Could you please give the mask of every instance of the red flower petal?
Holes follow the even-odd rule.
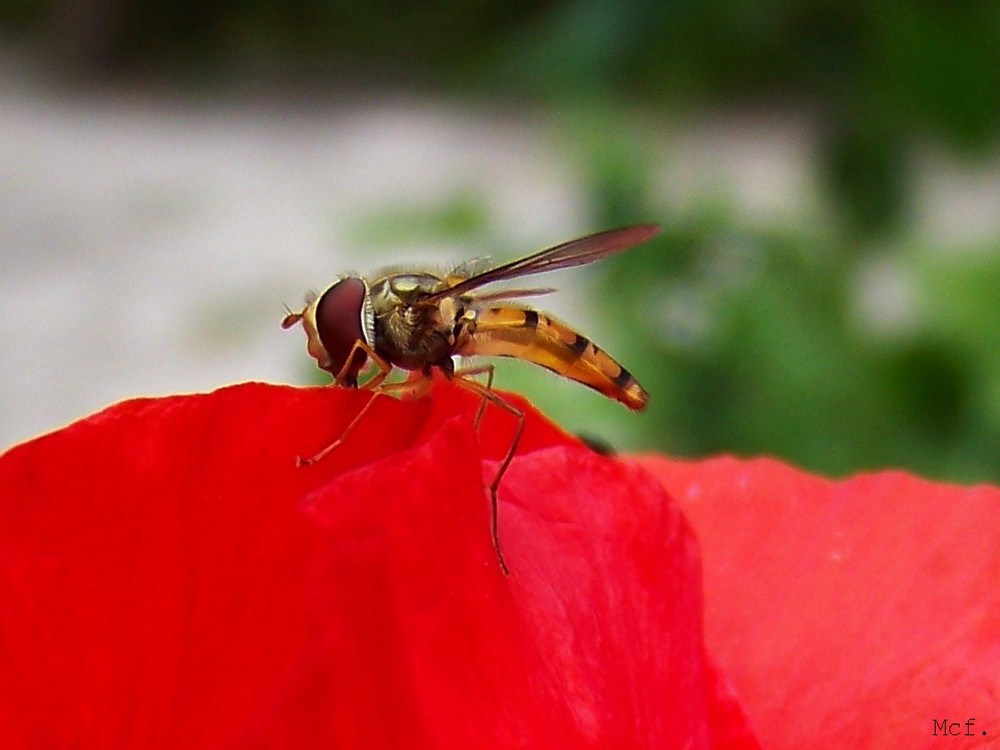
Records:
[[[896,471],[835,482],[815,477],[769,460],[743,462],[725,458],[695,464],[654,458],[642,461],[680,501],[702,544],[706,595],[706,642],[737,688],[768,748],[995,747],[1000,739],[1000,492],[989,486],[969,489],[930,483]],[[963,736],[943,736],[942,720]],[[970,717],[972,736],[964,736]]]
[[[478,401],[450,387],[436,387],[433,398],[407,404],[381,398],[342,446],[315,467],[295,468],[294,453],[313,453],[339,434],[368,398],[366,393],[244,385],[201,396],[127,402],[0,457],[0,728],[3,747],[317,747],[531,747],[756,746],[738,704],[702,655],[696,551],[675,506],[643,472],[594,455],[529,410],[522,451],[501,488],[501,535],[514,576],[501,577],[492,547],[481,471],[491,478],[496,462],[481,467],[471,421]],[[514,421],[490,410],[482,429],[488,455],[504,454]]]

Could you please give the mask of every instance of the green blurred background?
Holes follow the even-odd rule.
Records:
[[[1000,4],[994,1],[892,0],[777,0],[757,4],[731,0],[508,2],[477,0],[449,4],[278,0],[148,3],[131,0],[5,0],[0,8],[3,36],[65,86],[117,86],[137,81],[211,100],[219,90],[304,100],[373,91],[444,100],[503,117],[526,111],[539,115],[563,150],[572,186],[586,197],[580,233],[635,222],[660,221],[664,232],[654,243],[592,269],[583,300],[594,338],[634,372],[653,397],[649,412],[639,416],[523,364],[503,363],[499,386],[522,390],[565,426],[625,448],[694,456],[724,452],[773,455],[828,475],[891,466],[958,481],[1000,481],[1000,196],[994,192],[974,196],[997,219],[993,232],[940,232],[922,209],[922,174],[942,161],[974,176],[996,162],[1000,124]],[[819,184],[820,203],[777,218],[746,215],[728,189],[699,189],[682,200],[670,200],[671,160],[690,141],[671,138],[678,124],[739,133],[744,124],[797,123],[808,138],[810,179]],[[379,248],[401,237],[456,243],[506,255],[530,252],[504,236],[470,173],[465,188],[433,208],[386,202],[352,228],[359,241]],[[800,195],[787,195],[789,206],[801,206]],[[732,172],[753,168],[734,161]]]

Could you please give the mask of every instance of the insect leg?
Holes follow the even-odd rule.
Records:
[[[379,395],[379,391],[374,391],[364,406],[336,439],[310,458],[297,457],[297,465],[302,467],[311,465],[319,461],[343,443],[347,437],[370,409]]]
[[[511,575],[502,553],[499,537],[498,502],[497,493],[499,485],[513,458],[520,440],[525,422],[524,412],[506,401],[484,385],[457,372],[452,381],[458,385],[482,397],[484,402],[488,401],[497,407],[513,415],[517,420],[517,425],[513,439],[496,475],[488,487],[491,501],[491,533],[494,546],[503,575]]]
[[[373,348],[361,339],[357,339],[354,343],[340,370],[335,377],[335,382],[338,386],[347,384],[348,379],[355,354],[360,350],[375,364],[379,371],[362,386],[366,389],[376,389],[392,371],[392,366],[384,358],[377,354]]]
[[[339,385],[343,385],[350,370],[350,366],[357,350],[363,351],[380,370],[364,384],[363,388],[374,391],[364,406],[342,432],[339,437],[310,458],[297,457],[297,464],[301,467],[316,463],[342,444],[347,437],[370,409],[379,393],[390,388],[381,384],[392,370],[392,366],[380,356],[365,342],[358,338],[352,347],[343,367],[337,375],[334,382]]]
[[[384,383],[379,386],[379,391],[383,393],[391,393],[401,398],[420,398],[427,394],[430,389],[432,381],[428,378],[418,371],[413,371],[406,380],[398,382],[388,383]]]
[[[487,380],[485,386],[487,390],[491,390],[495,369],[495,365],[491,364],[475,366],[459,369],[453,374],[460,377],[469,377],[485,373],[487,374]],[[475,428],[477,432],[486,407],[487,401],[484,397],[480,403],[474,423]]]

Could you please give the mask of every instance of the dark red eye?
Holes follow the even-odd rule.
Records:
[[[362,312],[366,290],[365,284],[361,279],[348,277],[331,286],[318,301],[316,309],[316,328],[320,339],[332,361],[330,372],[336,376],[340,372],[356,341],[364,339],[362,324]],[[364,352],[359,350],[355,355],[345,377],[345,384],[356,385],[358,372],[364,364],[366,359]]]

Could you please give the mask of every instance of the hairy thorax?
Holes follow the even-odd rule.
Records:
[[[438,303],[430,305],[417,304],[421,296],[440,290],[445,282],[439,277],[431,274],[416,273],[387,276],[377,280],[371,288],[375,321],[376,349],[392,364],[408,370],[426,369],[430,366],[442,367],[450,371],[458,337],[462,339],[469,320],[462,317],[465,311],[462,299],[445,298]]]

